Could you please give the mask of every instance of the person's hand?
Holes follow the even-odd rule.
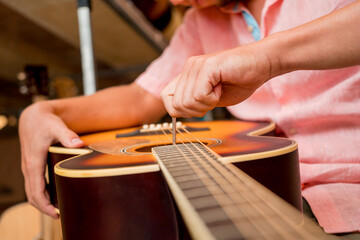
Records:
[[[252,95],[255,90],[273,76],[272,65],[268,57],[263,54],[259,54],[251,47],[244,48],[239,48],[212,54],[193,57],[189,58],[180,74],[162,91],[161,96],[168,112],[173,117],[199,117],[204,116],[206,112],[218,106],[228,106],[240,103]]]
[[[54,114],[48,102],[41,102],[32,105],[26,109],[25,109],[20,118],[19,129],[21,148],[22,171],[25,179],[25,189],[29,203],[37,208],[44,213],[56,219],[58,216],[53,205],[51,205],[45,185],[45,170],[48,147],[55,142],[59,142],[66,147],[80,147],[84,144],[80,139],[77,134],[70,130],[58,116]]]

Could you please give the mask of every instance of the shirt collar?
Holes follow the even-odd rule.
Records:
[[[243,11],[247,11],[247,10],[244,5],[242,1],[234,1],[220,8],[221,11],[225,13],[239,13]]]

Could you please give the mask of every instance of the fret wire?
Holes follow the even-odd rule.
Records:
[[[174,145],[178,150],[180,153],[184,155],[184,159],[188,162],[189,165],[192,165],[193,170],[198,173],[196,174],[198,175],[200,174],[198,174],[200,169],[191,161],[188,160],[188,158],[178,146],[177,144],[175,145]],[[205,186],[210,186],[209,185],[209,179],[208,178],[200,180],[201,181],[202,181]],[[184,145],[182,146],[186,146],[183,141],[179,138],[178,138],[181,142]],[[203,172],[202,169],[201,171]],[[208,187],[206,188],[209,189]],[[193,144],[192,142],[191,144]]]
[[[262,202],[266,205],[279,216],[281,216],[281,219],[291,227],[294,229],[300,230],[302,228],[292,220],[289,215],[286,214],[277,207],[270,201],[264,201]],[[306,239],[312,239],[311,235],[310,235],[305,231],[297,231],[297,233],[301,235]],[[261,198],[267,199],[266,198],[260,191],[259,191],[254,191],[255,194]],[[230,165],[227,167],[234,168],[234,169],[230,170],[235,172],[239,170],[235,167],[231,165]],[[281,227],[281,224],[277,221],[276,221],[279,226]],[[246,176],[242,175],[244,176],[239,176],[244,178],[248,176]],[[271,222],[275,222],[271,219],[270,220]],[[257,205],[256,208],[259,208]]]
[[[220,177],[211,177],[216,180],[217,179],[221,180],[222,181],[223,181],[223,186],[225,186],[224,182],[223,179],[224,181],[224,177],[223,175]],[[232,187],[235,185],[233,184],[229,183],[231,184],[226,184],[227,186]],[[178,129],[177,131],[182,135],[185,135]],[[178,149],[181,153],[183,155],[185,155],[183,151],[182,153],[181,151],[182,150]],[[191,143],[192,143],[190,139],[189,141],[188,137],[187,140]],[[180,140],[182,143],[183,144],[185,143],[180,139]],[[169,137],[167,138],[170,140],[172,140]],[[171,132],[172,132],[172,130],[168,130]],[[186,129],[185,131],[187,131],[189,133]],[[222,189],[221,189],[222,191],[224,190]],[[167,136],[166,133],[165,135]],[[205,146],[204,143],[203,145]],[[185,137],[186,139],[186,136]],[[206,155],[205,156],[206,158]],[[228,191],[229,193],[229,190]]]
[[[213,198],[215,193],[214,189],[218,189],[217,193],[218,192],[224,192],[224,194],[220,196],[220,195],[215,196],[216,201],[223,205],[227,202],[229,204],[234,201],[230,199],[229,200],[229,196],[221,187],[215,186],[217,187],[211,188],[211,191]],[[192,169],[198,173],[195,175],[199,176],[199,169],[202,174],[207,174],[203,172],[207,169],[203,162],[199,163],[204,167],[204,170],[201,170],[195,163],[188,158],[190,157],[186,155],[181,149],[177,147],[180,153],[190,165],[193,165]],[[225,210],[230,218],[231,219],[236,219],[236,214],[233,214],[234,210],[239,210],[237,207],[231,206],[229,210],[227,206]],[[209,178],[201,179],[200,180],[206,185],[208,190],[213,184],[211,183],[210,182]],[[222,182],[223,185],[226,181],[224,181],[224,176],[219,176],[221,177],[217,177],[218,181]],[[168,135],[165,131],[164,129],[161,129],[165,137],[166,136],[167,137],[169,141],[171,141],[170,137]],[[214,178],[215,177],[210,175],[218,174],[218,173],[214,171],[213,174],[209,173],[208,173],[210,177]],[[196,158],[198,158],[198,155],[195,155],[192,150],[188,149],[193,153],[189,155],[191,156],[192,154]],[[185,137],[196,149],[196,146],[185,136]],[[262,230],[261,226],[256,227],[254,224],[254,226],[260,231]],[[184,141],[179,138],[178,138],[185,147]],[[248,220],[252,222],[257,225],[256,222],[248,218]],[[184,136],[184,135],[179,129],[176,131],[180,132],[180,134]],[[200,153],[201,153],[207,158],[200,149],[198,149]],[[237,222],[231,221],[236,225],[238,225]],[[169,130],[170,134],[172,134],[172,130]],[[160,134],[159,136],[160,140],[162,138]],[[237,228],[241,233],[239,226]],[[199,162],[202,161],[200,157]],[[231,215],[235,215],[232,218]],[[221,208],[224,209],[224,206]],[[196,167],[194,170],[194,166]],[[224,203],[222,204],[220,203],[222,202]]]
[[[261,199],[263,199],[263,202],[268,206],[282,218],[288,225],[294,229],[300,229],[300,226],[295,223],[292,220],[289,216],[285,214],[278,208],[272,204],[268,201],[266,201],[266,198],[260,192],[256,191],[252,192],[254,193]],[[220,165],[218,161],[211,161],[222,167],[219,169],[223,170],[226,169],[232,173],[231,179],[232,178],[233,180],[234,176],[246,185],[248,185],[246,180],[245,182],[244,180],[247,176],[243,174],[235,174],[240,171],[235,166],[228,164],[226,167],[225,165],[221,163]],[[206,149],[211,150],[207,146],[185,129],[184,130],[200,144]],[[305,231],[300,231],[299,234],[304,235],[302,236],[306,238],[308,237],[312,237]],[[236,184],[235,183],[236,188],[242,187],[240,185]],[[255,204],[254,207],[258,209],[259,212],[259,206],[258,208]],[[270,219],[271,224],[274,225],[272,220]],[[247,195],[243,195],[247,198],[249,196]],[[201,153],[205,156],[207,154]],[[226,175],[226,177],[231,177],[228,175]],[[251,201],[249,203],[253,205]],[[260,212],[264,212],[261,210],[260,208]],[[282,228],[278,229],[282,231]],[[283,232],[286,234],[287,236],[287,232]],[[203,151],[201,150],[199,149],[199,151]],[[191,142],[189,139],[188,140]],[[249,187],[251,186],[246,186]]]
[[[260,221],[257,219],[253,219],[252,215],[250,219],[248,216],[248,221],[258,221],[256,222]],[[246,231],[246,229],[240,228],[241,230],[241,232]],[[236,214],[236,218],[238,222],[238,217]],[[241,224],[243,225],[244,223],[242,220]],[[225,210],[228,209],[226,206]],[[259,225],[262,227],[265,227],[263,226]],[[246,214],[243,215],[246,216]],[[268,234],[268,232],[265,233]],[[233,210],[232,208],[231,210]],[[254,226],[255,228],[255,225]]]
[[[256,206],[252,201],[248,201],[252,207],[262,215],[267,221],[270,224],[275,228],[276,228],[281,235],[281,231],[287,239],[290,237],[288,232],[284,231],[282,231],[284,229],[280,226],[279,226],[268,218],[267,214],[264,214],[263,210]],[[207,165],[212,165],[220,172],[224,172],[224,171],[228,172],[225,166],[219,162],[212,159],[207,156],[201,149],[194,145],[194,147],[198,149],[201,153],[208,161]],[[237,184],[239,179],[240,178],[235,178],[236,175],[232,176],[227,175],[229,174],[222,174],[230,183],[232,188],[235,187],[242,192],[242,189],[239,188],[245,186]],[[235,203],[238,196],[238,194],[228,194],[228,198],[229,196]],[[234,215],[234,209],[229,209],[228,214],[229,212],[229,216]],[[200,142],[202,141],[200,141],[193,136],[198,142],[205,147],[206,146]],[[184,134],[184,136],[188,141],[192,143],[190,139],[188,139]],[[237,221],[235,221],[236,225],[238,225],[240,230],[241,229]],[[239,209],[239,208],[235,206],[236,208],[240,210],[240,212],[243,212],[243,209]],[[262,230],[261,226],[259,226],[259,230],[261,231]],[[248,198],[248,195],[244,195],[245,198]],[[187,131],[190,136],[192,135]],[[221,201],[225,200],[224,199],[223,197]],[[289,225],[293,228],[292,224]],[[232,171],[232,175],[235,174]],[[235,217],[232,219],[236,219],[236,215]],[[258,222],[254,223],[257,225]],[[181,131],[180,134],[182,134]],[[222,181],[223,183],[223,178]]]
[[[268,216],[262,212],[260,208],[260,212],[257,206],[253,204],[253,202],[248,199],[248,203],[251,203],[249,204],[254,206],[252,207],[259,212],[264,218],[268,218]],[[228,194],[231,199],[232,197],[234,201],[237,201],[238,195],[239,194]],[[239,185],[237,185],[234,181],[233,177],[229,177],[232,178],[227,180],[234,182],[233,183],[231,187],[238,186],[239,189]],[[272,223],[272,221],[270,221],[270,224],[273,225],[274,228],[278,228],[277,226]],[[220,171],[222,171],[224,170],[222,164],[220,164],[221,168],[220,167]],[[233,213],[232,209],[231,209],[227,212]],[[277,230],[279,231],[279,233],[281,232],[282,228]],[[229,176],[225,174],[226,175],[224,175],[227,179]],[[235,221],[236,224],[236,215],[234,219]],[[219,165],[218,162],[215,161],[217,165]],[[283,234],[287,235],[287,232],[283,233]],[[219,169],[219,166],[216,166],[217,169]],[[248,195],[245,195],[245,197],[246,199]],[[223,206],[225,207],[226,210],[227,208],[227,206]],[[266,222],[269,222],[269,219],[267,219],[268,221]],[[291,236],[286,236],[287,238]],[[203,155],[207,155],[205,154],[203,153]],[[240,192],[242,191],[240,188]],[[240,209],[240,211],[244,211],[242,210]],[[257,221],[256,224],[258,223]]]
[[[241,212],[245,215],[246,215],[243,211],[243,209],[239,209],[238,206],[231,205],[228,207],[224,208],[227,214],[230,218],[231,219],[236,219],[236,211]],[[225,202],[229,200],[229,196],[227,193],[226,195],[220,196],[214,196],[217,201],[218,201],[220,205],[224,205],[224,204],[228,205],[229,202]],[[252,222],[254,227],[266,238],[266,232],[263,232],[263,229],[254,219],[248,218],[249,221]],[[233,222],[239,231],[240,233],[242,228],[238,221],[233,221]],[[213,181],[210,179],[204,179],[201,181],[203,181],[205,185],[209,185],[209,181]],[[206,168],[201,158],[199,158],[199,162]],[[193,152],[192,149],[191,149],[184,144],[183,145],[191,152]],[[201,170],[196,167],[193,171],[199,172],[197,171]],[[195,144],[190,141],[192,140],[186,139],[193,145]],[[235,202],[234,200],[230,198],[230,201]],[[223,191],[224,190],[220,188],[220,190],[222,190]],[[199,157],[197,156],[195,155],[195,157]],[[188,161],[187,157],[186,160]],[[197,148],[197,146],[194,147]],[[181,151],[181,149],[178,150]],[[181,141],[183,144],[182,140]]]
[[[282,217],[285,221],[287,223],[292,227],[295,229],[299,229],[299,226],[294,223],[288,216],[284,214],[277,208],[272,204],[267,202],[268,201],[262,201]],[[240,181],[246,184],[247,185],[241,177],[245,178],[244,177],[244,175],[240,174],[241,175],[235,173],[239,170],[233,166],[230,165],[226,166],[223,164],[221,164],[221,169],[224,170],[224,169],[233,174],[233,177],[236,177],[236,181]],[[187,131],[186,132],[200,143],[204,148],[209,149],[207,146],[200,141],[188,131],[185,128],[183,132]],[[264,197],[263,195],[258,193],[256,190],[255,193],[260,199]],[[176,130],[181,134],[184,135],[180,130]],[[204,156],[207,157],[203,152],[199,149]],[[212,162],[216,162],[218,165],[217,161],[211,160]],[[270,221],[272,226],[273,225],[273,221]],[[168,137],[169,138],[165,132],[164,135]],[[305,231],[306,238],[308,236]],[[188,139],[191,144],[193,144],[189,139]],[[242,190],[237,187],[240,191],[241,192]],[[184,144],[184,143],[181,139],[182,144]],[[179,152],[181,152],[180,148],[179,150],[178,148]],[[255,209],[259,208],[255,206]],[[168,131],[171,133],[171,130]],[[253,205],[251,201],[250,204],[252,204]],[[260,212],[262,212],[261,210],[260,208]],[[273,227],[277,228],[276,226]],[[285,234],[287,235],[286,231]],[[303,232],[302,230],[301,233]]]

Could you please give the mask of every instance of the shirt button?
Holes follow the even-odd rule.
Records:
[[[250,33],[253,32],[254,29],[253,26],[249,25],[248,24],[247,29]]]
[[[293,135],[297,134],[297,130],[294,128],[290,128],[289,131],[290,134]]]

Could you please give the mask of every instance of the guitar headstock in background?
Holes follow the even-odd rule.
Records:
[[[48,99],[49,93],[49,83],[48,70],[45,65],[26,65],[23,72],[18,73],[19,87],[20,93],[31,96],[33,102],[35,102]]]

